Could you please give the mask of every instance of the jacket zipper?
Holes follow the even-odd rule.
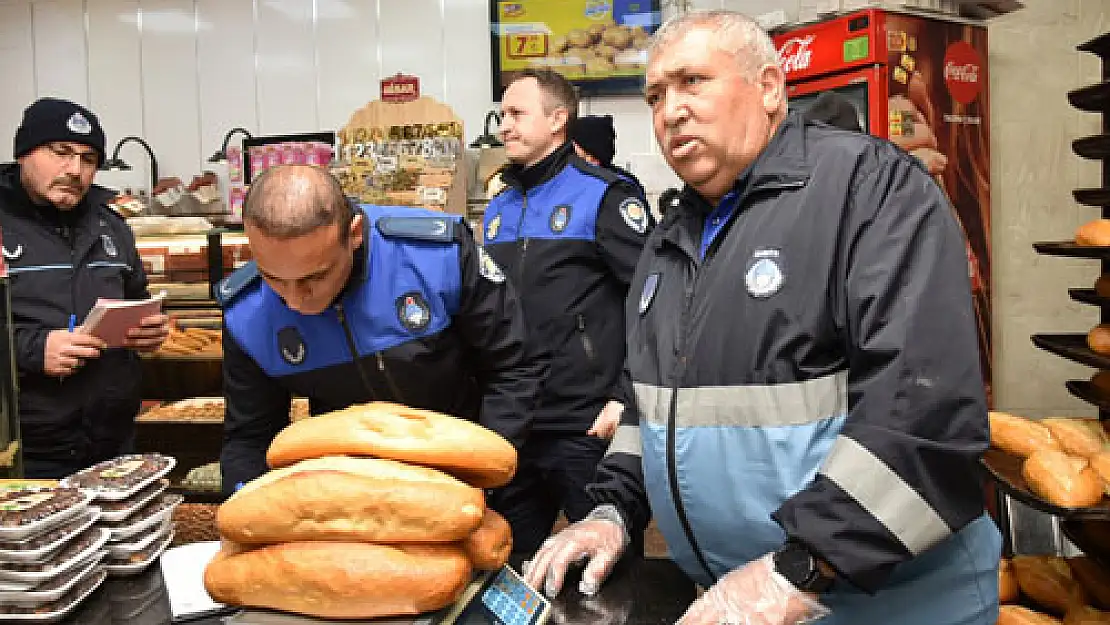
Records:
[[[365,388],[370,396],[371,400],[377,399],[370,381],[369,377],[363,367],[353,335],[348,324],[343,304],[338,302],[335,306],[338,319],[342,328],[357,371]]]
[[[380,351],[376,353],[376,358],[379,370],[382,374],[386,381],[394,400],[398,403],[405,403],[401,393],[394,381],[388,369],[387,369],[384,357]]]
[[[526,236],[521,236],[519,248],[520,252],[518,284],[524,284],[524,266],[529,240]],[[524,225],[528,208],[527,193],[525,190],[522,194],[522,210],[518,225],[518,234],[524,235]]]
[[[692,549],[700,565],[710,579],[716,581],[716,577],[712,572],[695,536],[684,507],[678,483],[678,475],[676,455],[676,439],[677,399],[682,380],[686,372],[687,331],[693,300],[701,273],[708,261],[708,255],[700,270],[696,269],[693,282],[684,292],[685,300],[679,326],[679,335],[676,344],[677,350],[672,383],[672,393],[668,416],[666,455],[668,478],[677,518]]]
[[[584,316],[580,313],[576,315],[577,323],[577,327],[582,345],[588,361],[593,365],[596,361],[596,355],[592,341],[586,331]]]

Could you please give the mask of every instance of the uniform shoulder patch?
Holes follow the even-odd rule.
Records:
[[[505,281],[505,275],[499,266],[483,247],[478,246],[479,260],[479,272],[482,277],[494,283],[501,283]]]
[[[623,200],[619,206],[619,211],[625,223],[638,234],[642,235],[647,232],[650,221],[648,210],[645,203],[637,197],[630,197]]]
[[[216,285],[214,294],[218,304],[224,309],[234,301],[234,299],[261,277],[254,261],[249,261]]]
[[[383,236],[391,238],[402,238],[444,243],[450,243],[456,241],[455,221],[447,217],[426,216],[414,217],[402,217],[391,216],[378,218],[376,226]]]

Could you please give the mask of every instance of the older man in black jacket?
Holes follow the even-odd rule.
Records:
[[[19,407],[26,477],[56,478],[132,449],[135,419],[140,403],[140,367],[136,351],[156,350],[170,330],[166,315],[152,315],[131,331],[126,348],[109,349],[97,338],[71,329],[83,319],[98,298],[137,299],[148,297],[147,282],[129,226],[107,205],[115,193],[91,183],[99,164],[103,161],[105,137],[96,116],[86,108],[68,101],[44,97],[27,108],[14,140],[15,163],[0,166],[0,221],[4,259],[9,269],[16,363],[19,376]]]

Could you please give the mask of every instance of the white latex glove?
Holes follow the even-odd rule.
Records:
[[[588,435],[606,439],[612,439],[619,424],[621,416],[624,410],[624,405],[620,402],[610,399],[599,413],[591,427],[587,432]]]
[[[550,597],[556,596],[561,590],[567,569],[573,564],[588,561],[577,590],[587,596],[595,594],[631,541],[622,518],[613,505],[603,505],[597,507],[584,519],[570,525],[557,534],[547,539],[532,559],[523,563],[522,570],[529,585],[538,589],[543,582],[543,592]]]
[[[787,580],[775,571],[772,553],[729,573],[723,577],[691,605],[677,625],[797,625],[818,620],[829,615],[830,611],[819,603],[815,595],[800,591]]]

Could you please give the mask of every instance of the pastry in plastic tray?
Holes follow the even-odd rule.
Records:
[[[58,600],[79,582],[102,569],[100,559],[93,559],[82,565],[26,590],[12,591],[0,591],[0,606],[9,605],[32,605],[36,606]]]
[[[126,542],[109,542],[105,547],[110,558],[126,558],[136,552],[142,551],[172,531],[173,522],[165,522],[128,538]]]
[[[109,522],[123,522],[128,517],[142,508],[155,498],[163,493],[169,487],[169,481],[165,479],[160,479],[127,499],[116,501],[104,501],[97,504],[101,509],[101,520]]]
[[[111,540],[120,541],[127,539],[147,529],[168,521],[172,522],[173,509],[183,501],[183,496],[174,494],[164,494],[122,522],[115,523],[111,522],[105,522],[101,525],[110,532]]]
[[[105,553],[102,549],[107,542],[108,534],[104,529],[94,527],[78,536],[43,562],[29,563],[6,563],[0,566],[0,579],[28,582],[41,583],[50,579]]]
[[[0,541],[14,541],[32,537],[54,527],[78,514],[87,507],[91,497],[75,488],[44,488],[9,491],[0,495]]]
[[[97,498],[112,500],[122,500],[130,497],[171,471],[176,464],[176,460],[172,457],[154,453],[145,453],[122,456],[99,463],[65,478],[61,482],[63,486],[80,488],[94,493]]]
[[[160,540],[140,551],[131,554],[125,558],[108,558],[104,561],[105,567],[111,575],[129,575],[141,572],[153,563],[171,543],[174,535],[172,530]]]
[[[75,517],[39,535],[19,541],[5,542],[0,542],[0,567],[5,562],[36,562],[41,561],[60,548],[70,540],[90,527],[100,517],[100,509],[94,506],[90,506]]]
[[[0,606],[0,620],[7,622],[17,621],[22,622],[51,623],[63,619],[103,583],[107,575],[105,571],[101,570],[86,578],[77,584],[58,600],[35,607],[17,606]]]

